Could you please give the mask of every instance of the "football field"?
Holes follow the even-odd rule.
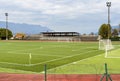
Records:
[[[53,72],[62,73],[60,72],[67,73],[74,73],[73,70],[69,71],[68,70],[72,68],[76,68],[76,73],[95,73],[95,71],[90,70],[92,65],[96,66],[95,68],[103,67],[104,69],[104,63],[108,63],[109,67],[112,69],[116,69],[120,68],[119,61],[120,63],[120,59],[118,58],[105,58],[104,55],[104,51],[98,50],[98,42],[45,42],[21,41],[0,41],[0,72],[21,73],[42,73],[40,72],[44,71],[44,65],[47,64],[47,69],[49,69],[50,73]],[[120,70],[116,72],[120,74]],[[120,53],[119,50],[118,53]]]

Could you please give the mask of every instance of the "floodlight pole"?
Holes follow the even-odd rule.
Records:
[[[118,31],[120,35],[120,23],[119,26]]]
[[[6,19],[6,40],[8,40],[8,13],[5,13]]]
[[[110,12],[111,2],[106,2],[106,6],[108,7],[108,24],[110,24]]]
[[[44,81],[47,81],[47,65],[45,63],[44,68],[44,72],[45,70],[44,75]]]
[[[101,78],[100,77],[100,81],[103,81],[104,78],[106,78],[106,81],[112,81],[112,79],[109,73],[108,72],[107,63],[105,63],[105,72]]]
[[[111,2],[106,2],[106,6],[108,7],[108,24],[110,27],[110,12]],[[109,26],[108,28],[108,40],[109,38]]]

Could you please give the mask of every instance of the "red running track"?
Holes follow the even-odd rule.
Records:
[[[47,81],[100,81],[100,79],[102,76],[103,75],[91,74],[48,74],[47,77]],[[0,81],[46,81],[44,79],[44,75],[42,74],[14,74],[0,73]],[[115,81],[120,81],[120,74],[115,74],[111,75],[112,80]],[[102,81],[105,81],[105,77],[104,80]]]

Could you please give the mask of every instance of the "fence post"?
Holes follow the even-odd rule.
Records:
[[[106,64],[105,62],[105,72],[103,76],[101,77],[100,81],[103,81],[104,77],[106,77],[106,81],[108,81],[108,79],[111,81],[112,81],[112,77],[111,79],[110,74],[108,74],[107,62]]]
[[[108,75],[107,64],[105,62],[105,71],[106,77],[106,81],[108,81]]]
[[[44,68],[44,81],[47,81],[47,65],[45,63]]]

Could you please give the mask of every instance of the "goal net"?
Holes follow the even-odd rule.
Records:
[[[110,39],[103,39],[99,40],[99,50],[110,50],[114,48]]]
[[[113,47],[112,43],[110,39],[103,39],[99,40],[99,50],[105,50],[105,57],[108,57],[108,55],[112,50],[113,48],[114,50],[114,45]]]

